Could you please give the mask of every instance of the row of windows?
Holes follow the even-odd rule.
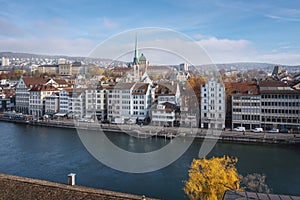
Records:
[[[260,116],[258,115],[233,115],[232,118],[234,120],[243,120],[258,121],[260,120]]]
[[[260,97],[258,96],[233,96],[233,99],[236,100],[260,100]]]
[[[135,111],[134,110],[133,115],[144,115],[144,112],[141,112]]]
[[[260,106],[260,103],[258,102],[233,102],[233,106],[248,106],[255,107]]]
[[[216,102],[213,100],[211,100],[211,104],[214,104]],[[207,103],[207,99],[204,99],[204,103]],[[222,102],[222,100],[217,101],[219,102],[220,105]]]
[[[299,99],[299,97],[300,95],[296,95],[282,94],[277,94],[279,95],[274,94],[271,94],[267,95],[262,95],[261,97],[264,99],[268,98],[275,99]]]
[[[285,123],[298,123],[300,122],[298,118],[285,118],[287,117],[282,118],[276,117],[278,118],[272,117],[274,118],[270,117],[262,117],[262,122],[270,122]]]
[[[133,101],[133,104],[144,104],[144,101]]]
[[[211,118],[215,118],[216,115],[214,113],[210,113],[210,116]],[[218,118],[222,118],[222,114],[220,112],[218,115]],[[202,116],[207,117],[208,117],[207,113],[203,113],[204,115]]]
[[[255,113],[259,113],[260,112],[260,108],[233,108],[233,112],[240,112]]]
[[[159,96],[158,99],[160,101],[174,101],[175,99],[175,97],[165,97]]]
[[[133,106],[133,109],[144,109],[144,106]]]
[[[300,102],[276,102],[272,101],[274,102],[262,102],[262,106],[284,106],[288,107],[289,105],[289,107],[294,106],[292,107],[298,106],[296,107],[300,106]]]
[[[125,99],[130,99],[130,95],[122,95],[122,98]]]
[[[212,97],[215,97],[215,94],[213,93],[212,92],[210,96]],[[222,97],[222,95],[223,94],[219,93],[218,97]],[[207,97],[207,95],[208,94],[204,93],[204,97]]]
[[[122,94],[126,93],[124,94],[129,93],[130,93],[130,90],[109,90],[109,93],[114,93],[112,92],[117,93],[124,93]]]
[[[283,109],[262,109],[262,113],[270,113],[271,115],[271,113],[275,114],[273,113],[277,114],[275,113],[282,114],[300,114],[300,110],[294,110],[296,109],[291,110]]]
[[[174,119],[174,117],[172,116],[168,116],[156,115],[152,115],[152,119],[156,118],[157,119]]]
[[[215,110],[215,106],[210,106],[210,110]],[[205,104],[203,107],[204,110],[207,110],[207,106]],[[218,110],[222,110],[222,106],[220,106],[219,105]]]

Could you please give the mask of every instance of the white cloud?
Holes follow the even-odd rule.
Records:
[[[220,39],[219,39],[215,37],[209,37],[197,41],[197,44],[204,48],[213,61],[213,62],[217,63],[234,62],[246,61],[250,61],[256,53],[256,51],[250,41],[241,39],[240,40]]]
[[[282,16],[272,15],[266,15],[266,17],[277,20],[284,21],[296,22],[300,22],[300,19],[298,18],[294,18]]]
[[[300,64],[300,54],[294,53],[282,53],[280,48],[277,52],[265,53],[255,48],[251,41],[245,40],[220,39],[215,37],[207,37],[202,35],[198,35],[199,40],[193,41],[179,33],[173,32],[169,32],[163,29],[161,32],[156,32],[151,29],[145,29],[145,31],[141,30],[135,30],[123,33],[107,40],[103,42],[96,48],[97,43],[94,40],[82,38],[70,39],[62,37],[46,37],[40,38],[36,37],[28,38],[0,38],[0,51],[24,52],[42,54],[61,55],[90,56],[102,58],[120,59],[124,61],[132,61],[134,46],[134,39],[137,31],[139,40],[138,44],[139,48],[139,53],[144,53],[151,64],[178,64],[182,62],[189,62],[195,65],[201,64],[218,63],[245,62],[262,62],[275,63],[287,65],[296,65]]]
[[[109,19],[105,17],[103,17],[102,20],[103,26],[108,29],[113,29],[118,27],[118,24],[110,19]]]
[[[76,39],[56,38],[42,38],[20,39],[15,39],[12,38],[8,39],[0,39],[0,45],[2,51],[23,52],[42,54],[61,55],[67,55],[84,56],[88,55],[88,54],[95,45],[93,41],[87,39],[81,38]]]
[[[273,63],[287,65],[300,65],[300,54],[294,53],[274,53],[272,54],[266,54],[258,55],[257,58],[258,61],[263,62]]]

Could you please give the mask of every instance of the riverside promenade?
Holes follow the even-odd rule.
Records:
[[[72,119],[40,120],[32,121],[18,120],[14,120],[0,117],[0,121],[2,121],[14,123],[18,123],[36,126],[41,126],[52,127],[78,129],[83,130],[87,130],[102,131],[106,133],[123,132],[140,138],[155,137],[162,137],[166,139],[173,139],[177,137],[185,137],[189,138],[194,137],[200,139],[220,140],[223,141],[243,143],[257,143],[280,144],[291,144],[300,145],[300,134],[280,133],[272,133],[266,132],[256,133],[248,131],[244,132],[240,132],[228,130],[223,131],[217,130],[210,130],[197,128],[177,127],[160,127],[148,125],[141,126],[136,124],[128,125],[122,124],[100,124],[97,122],[82,122],[76,121]]]

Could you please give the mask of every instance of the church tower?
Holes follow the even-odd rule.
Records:
[[[136,35],[135,44],[135,48],[133,61],[134,77],[134,81],[136,82],[140,81],[140,77],[139,62],[138,56],[137,41],[137,37]]]

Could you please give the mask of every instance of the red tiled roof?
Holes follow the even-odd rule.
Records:
[[[263,82],[259,82],[259,86],[262,87],[289,87],[288,84],[280,81],[261,81]]]
[[[231,90],[231,94],[234,95],[259,95],[259,89],[256,83],[257,82],[233,82],[235,83],[230,83]]]
[[[48,79],[49,78],[35,77],[24,77],[22,78],[24,82],[27,87],[31,87],[35,85],[41,85],[47,83]]]
[[[177,88],[177,84],[173,84],[173,85],[169,83],[165,83],[163,84],[159,84],[155,92],[156,94],[156,95],[160,96],[171,95],[175,95],[176,93]]]
[[[32,87],[30,91],[58,91],[58,89],[51,85],[36,85]]]
[[[116,85],[111,85],[107,87],[110,89],[131,89],[133,87],[134,83],[117,83]]]
[[[149,84],[147,83],[136,83],[133,90],[132,94],[146,94]]]
[[[66,80],[62,79],[53,79],[57,84],[62,85],[67,85],[68,83]]]

